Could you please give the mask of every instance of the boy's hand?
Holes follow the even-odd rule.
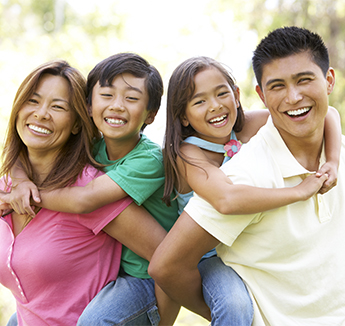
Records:
[[[317,170],[316,176],[320,176],[326,174],[328,175],[328,179],[324,182],[318,193],[323,194],[327,192],[333,188],[337,184],[337,180],[338,166],[335,164],[331,162],[326,162],[326,163],[322,165],[318,172]]]
[[[10,204],[13,210],[17,213],[21,215],[26,214],[33,218],[35,215],[33,208],[30,203],[30,201],[32,196],[33,201],[38,203],[41,201],[38,189],[34,183],[28,180],[27,181],[23,181],[17,184],[12,186],[12,190],[9,194],[9,197],[5,197],[4,200],[1,197],[1,201]]]

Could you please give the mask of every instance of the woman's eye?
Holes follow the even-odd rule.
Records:
[[[28,102],[33,104],[37,104],[39,102],[37,100],[33,99],[29,99]]]
[[[110,97],[113,95],[106,93],[101,93],[100,95],[104,97]]]

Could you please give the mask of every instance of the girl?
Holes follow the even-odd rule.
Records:
[[[207,57],[189,58],[177,67],[170,78],[168,92],[166,131],[163,150],[166,178],[164,200],[169,206],[171,193],[176,189],[180,213],[195,191],[223,214],[247,214],[271,209],[309,198],[317,192],[326,192],[335,185],[340,147],[340,136],[339,117],[335,109],[330,108],[326,121],[326,144],[328,161],[317,174],[309,177],[296,187],[281,189],[266,189],[232,184],[219,167],[237,153],[242,143],[246,143],[266,121],[269,115],[266,110],[243,112],[240,102],[240,92],[229,72],[218,62]],[[251,325],[252,314],[250,301],[242,282],[234,271],[226,266],[211,252],[198,264],[203,281],[204,298],[211,310],[212,318],[212,325]],[[202,303],[193,303],[195,307],[188,307],[196,311],[202,307]]]

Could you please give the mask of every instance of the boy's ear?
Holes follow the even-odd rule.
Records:
[[[256,89],[255,87],[257,93],[262,101],[266,107],[267,107],[264,94],[263,93],[259,85],[256,85]]]
[[[152,124],[154,122],[156,114],[157,114],[157,111],[149,111],[146,118],[145,123],[147,125]]]

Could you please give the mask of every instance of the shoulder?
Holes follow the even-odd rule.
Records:
[[[90,165],[86,165],[88,166],[85,166],[81,174],[78,178],[74,186],[83,186],[85,185],[94,179],[103,174],[105,174],[103,172]]]
[[[247,143],[258,131],[263,125],[265,125],[269,116],[269,111],[266,109],[258,109],[260,110],[245,111],[245,123],[241,132],[237,133],[237,138],[243,142],[243,143]]]
[[[156,143],[150,140],[147,136],[143,135],[137,145],[131,152],[126,155],[125,159],[135,159],[133,158],[161,162],[163,161],[163,156],[161,147]]]

